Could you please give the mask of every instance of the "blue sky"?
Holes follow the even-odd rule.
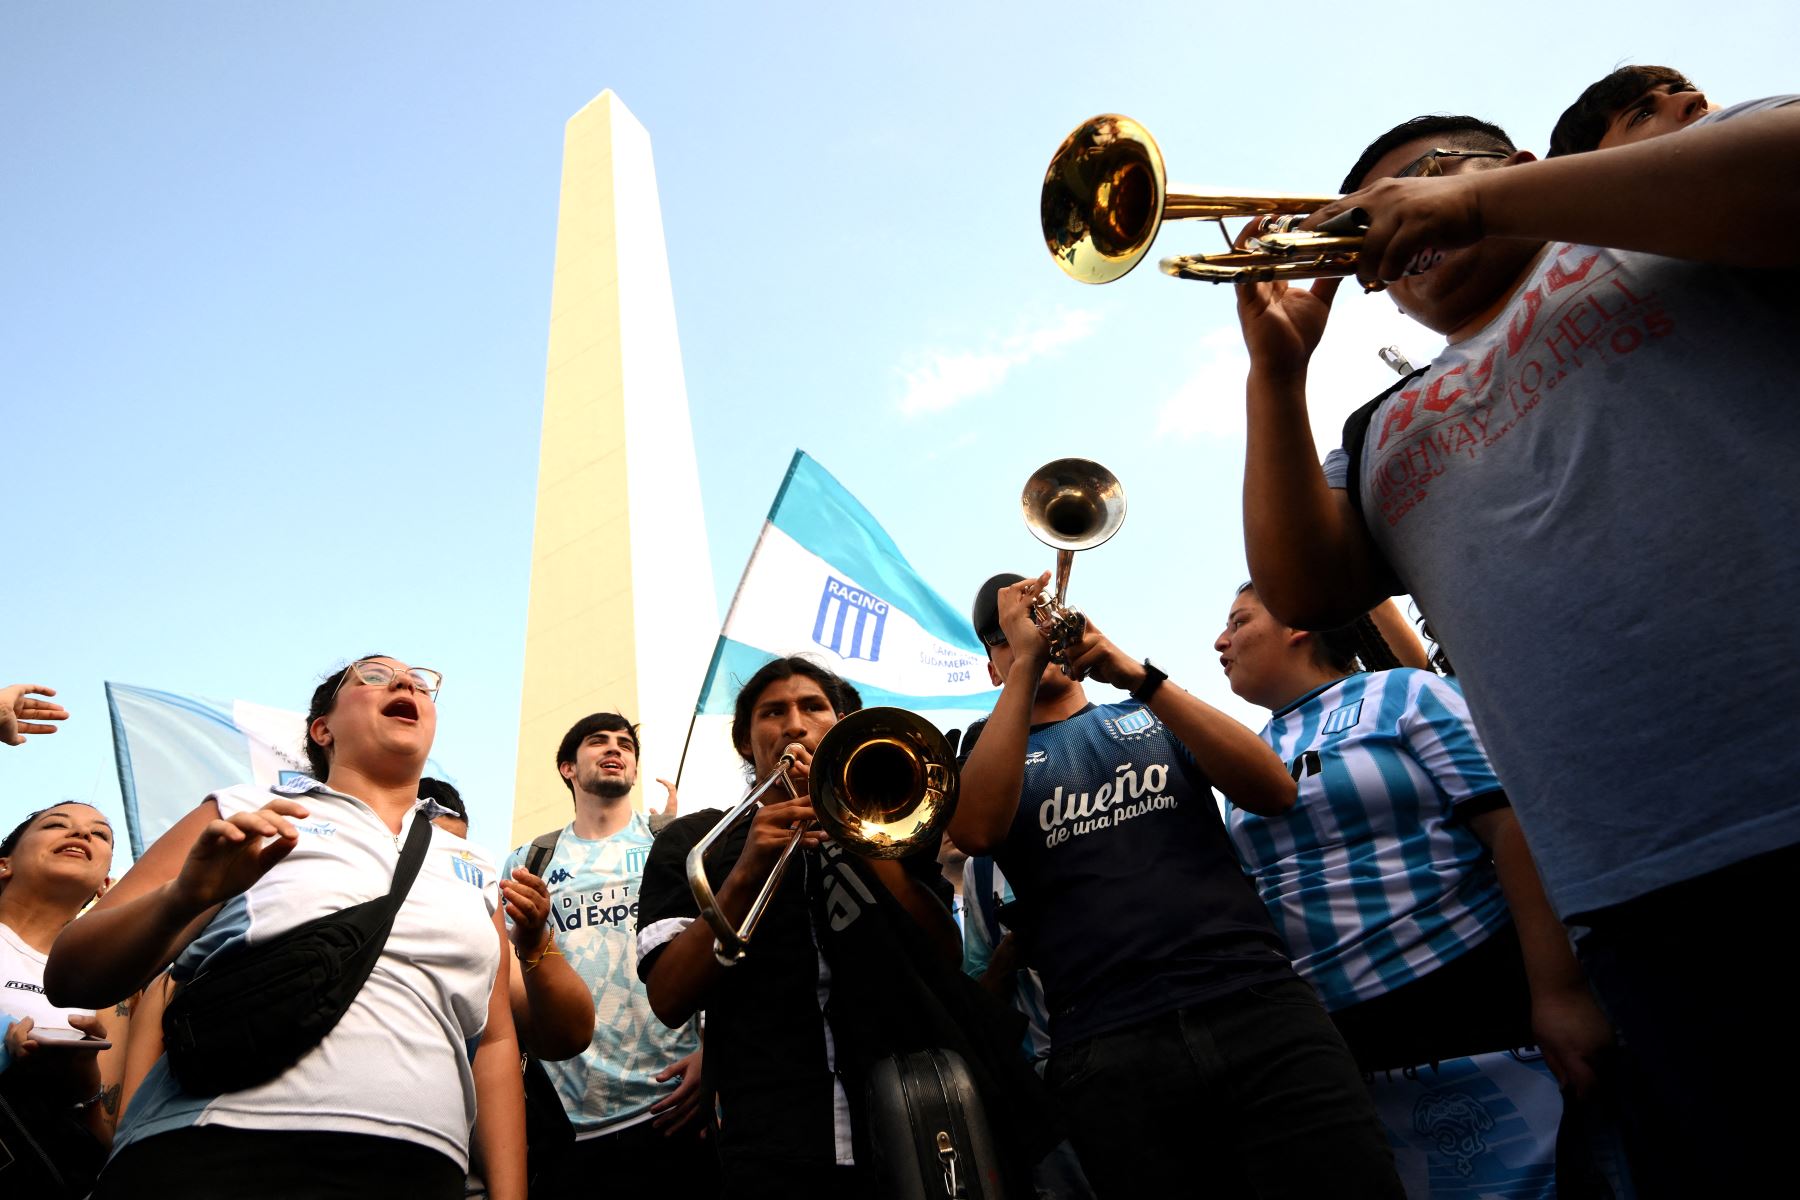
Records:
[[[1036,234],[1036,195],[1050,151],[1081,118],[1108,109],[1138,117],[1158,136],[1176,181],[1244,189],[1329,192],[1370,137],[1418,111],[1473,111],[1535,148],[1579,88],[1622,61],[1672,63],[1724,103],[1794,89],[1792,4],[1471,7],[1466,17],[1429,5],[1323,6],[988,4],[889,6],[392,3],[13,3],[0,9],[0,452],[8,502],[0,677],[55,684],[75,716],[61,733],[0,754],[0,830],[42,803],[79,798],[121,815],[101,684],[107,679],[299,709],[320,674],[352,655],[386,651],[446,673],[437,750],[497,843],[510,806],[563,122],[610,86],[652,133],[721,613],[792,449],[806,448],[862,499],[931,582],[958,606],[992,570],[1047,568],[1051,557],[1018,522],[1017,491],[1035,465],[1069,453],[1101,459],[1125,481],[1132,514],[1115,541],[1078,559],[1070,594],[1131,653],[1153,655],[1175,679],[1251,721],[1224,689],[1210,645],[1244,565],[1239,530],[1243,369],[1229,291],[1139,272],[1107,288],[1080,288],[1054,270]],[[1375,299],[1343,295],[1313,381],[1321,437],[1390,377],[1374,355],[1388,341],[1428,358],[1436,341]],[[1167,226],[1158,253],[1205,247],[1218,236],[1199,226]]]

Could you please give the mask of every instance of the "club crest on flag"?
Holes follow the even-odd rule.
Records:
[[[812,635],[813,642],[845,659],[861,659],[872,663],[879,662],[882,638],[889,607],[885,601],[828,574],[821,594]]]

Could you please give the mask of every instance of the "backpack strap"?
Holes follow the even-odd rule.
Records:
[[[1351,413],[1344,423],[1342,433],[1342,445],[1348,457],[1346,488],[1347,499],[1359,518],[1365,517],[1361,491],[1361,470],[1368,431],[1375,413],[1382,403],[1397,391],[1421,377],[1429,369],[1429,365],[1417,368],[1371,400]]]
[[[562,831],[561,827],[538,836],[530,844],[531,849],[526,856],[526,867],[534,874],[543,875],[542,868],[547,866],[553,859]]]

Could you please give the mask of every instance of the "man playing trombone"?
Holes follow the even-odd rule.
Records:
[[[956,1049],[973,1063],[984,1060],[988,1043],[1011,1050],[1017,1072],[1034,1084],[1011,1029],[967,1029],[982,1019],[968,1007],[988,1002],[960,973],[960,942],[936,859],[940,833],[902,859],[860,858],[819,830],[809,785],[815,750],[840,719],[862,708],[855,687],[804,657],[768,662],[739,691],[732,729],[736,749],[760,780],[769,781],[790,754],[787,775],[798,797],[765,803],[752,820],[732,826],[705,861],[707,881],[722,917],[737,928],[798,830],[799,846],[754,931],[743,931],[743,957],[730,967],[723,965],[686,873],[688,854],[722,818],[717,809],[679,818],[658,837],[647,863],[640,896],[639,969],[657,1017],[673,1027],[705,1009],[705,1073],[721,1104],[720,1155],[727,1197],[852,1198],[874,1194],[860,1084],[867,1067],[890,1052],[936,1046]],[[1029,1119],[1028,1102],[1017,1113],[989,1112],[996,1122]],[[1008,1072],[997,1062],[988,1079]]]
[[[1066,653],[1067,673],[1051,660],[1050,642],[1029,611],[1050,577],[994,576],[979,591],[972,616],[1001,694],[991,717],[968,732],[960,801],[948,832],[962,850],[996,857],[1019,898],[1003,917],[1044,981],[1050,1012],[1051,1055],[1046,1077],[1068,1134],[1099,1196],[1397,1197],[1402,1194],[1387,1144],[1353,1059],[1309,986],[1295,977],[1279,938],[1237,862],[1210,791],[1215,784],[1242,808],[1273,816],[1293,805],[1296,787],[1278,759],[1251,731],[1178,687],[1151,664],[1127,657],[1090,622]],[[1078,680],[1085,675],[1131,692],[1125,703],[1093,706]]]

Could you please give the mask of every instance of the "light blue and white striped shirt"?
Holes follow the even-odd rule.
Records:
[[[1011,886],[990,856],[971,856],[965,860],[963,872],[964,933],[964,973],[978,980],[987,971],[994,949],[1006,934],[997,914],[1000,907],[1015,900]],[[1049,1018],[1042,982],[1035,971],[1026,967],[1017,973],[1013,1005],[1028,1021],[1023,1048],[1033,1064],[1041,1070],[1050,1053]]]
[[[1328,1010],[1336,1010],[1392,991],[1471,950],[1511,919],[1488,852],[1463,819],[1468,802],[1494,798],[1500,789],[1458,689],[1429,671],[1399,669],[1349,676],[1312,692],[1275,713],[1260,735],[1289,767],[1298,784],[1298,801],[1287,814],[1267,818],[1228,805],[1226,826],[1290,952],[1297,971],[1315,986]]]

